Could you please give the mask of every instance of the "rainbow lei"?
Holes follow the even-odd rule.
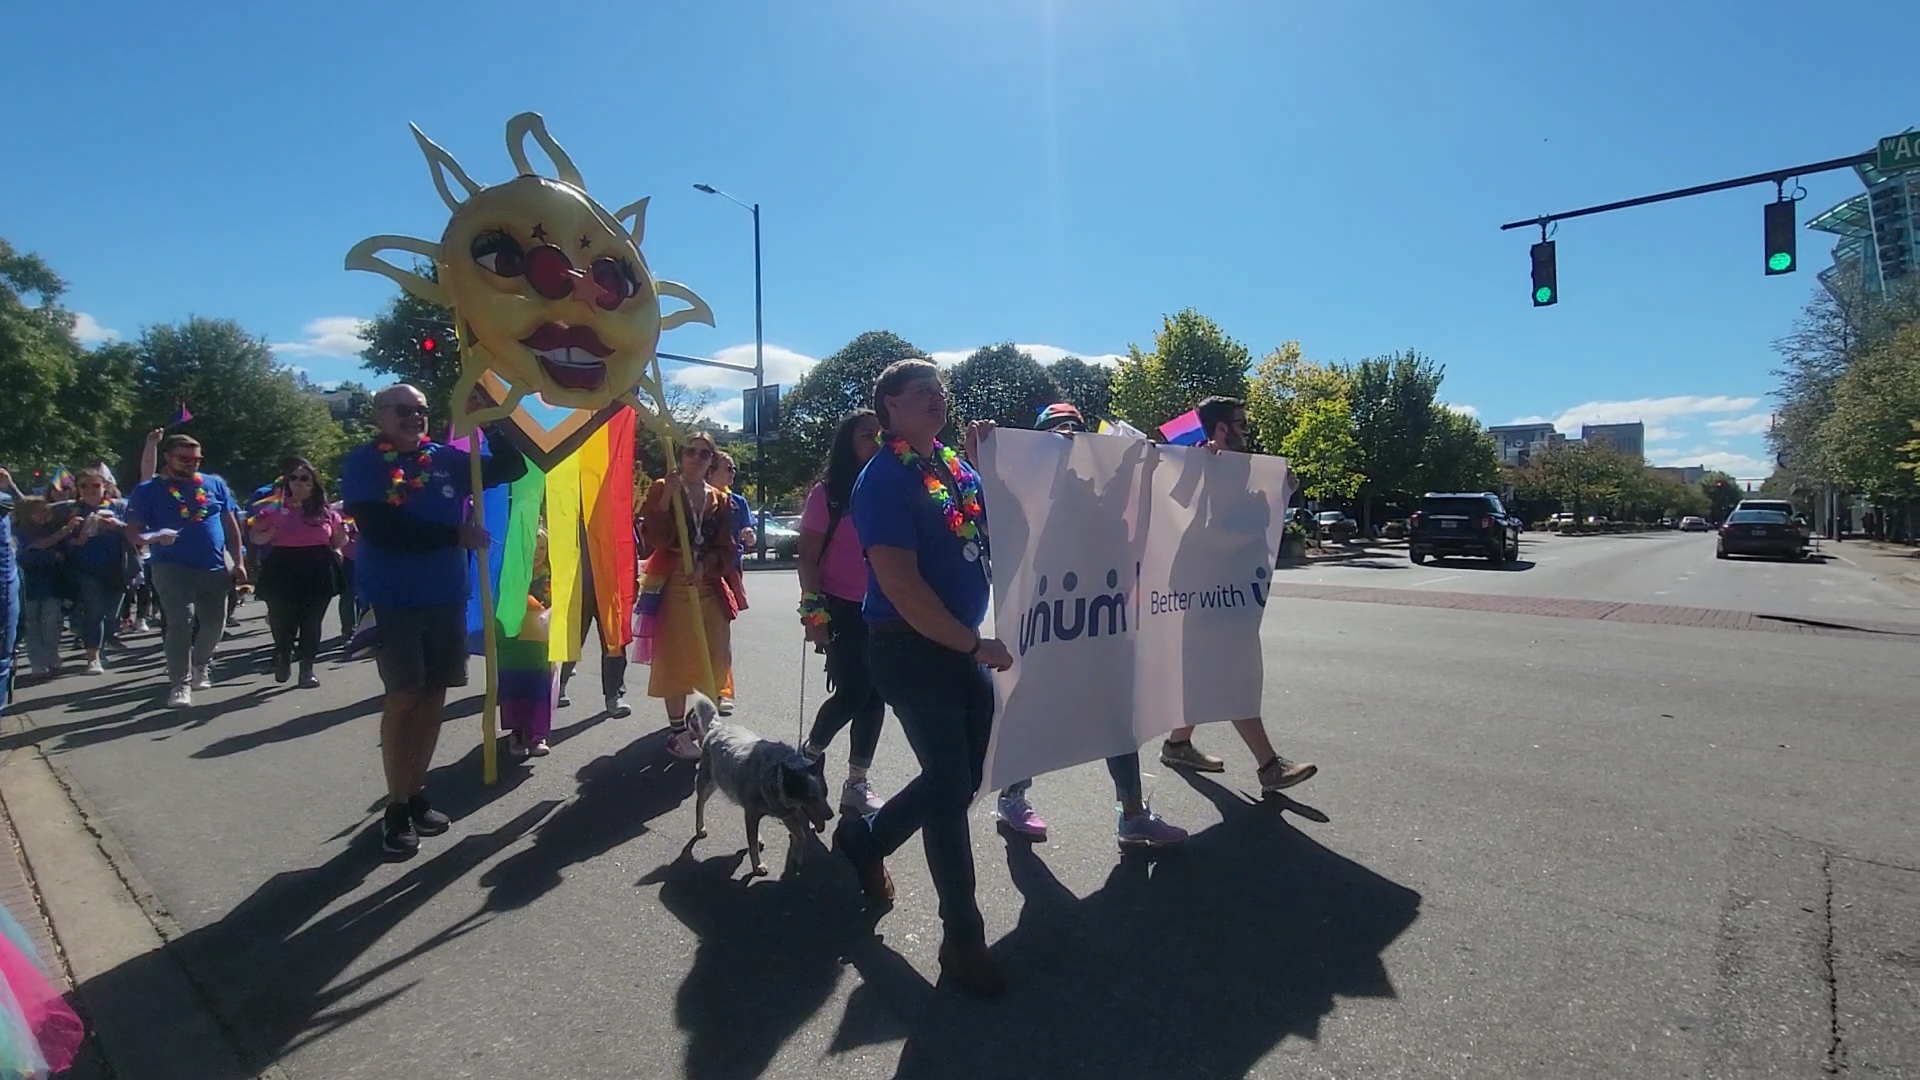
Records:
[[[394,506],[403,506],[409,492],[421,490],[425,485],[427,473],[431,465],[436,446],[431,440],[424,440],[414,451],[404,454],[384,439],[375,444],[389,471],[389,476],[386,502]]]
[[[944,464],[954,478],[959,494],[957,499],[940,477],[903,438],[889,435],[885,438],[888,448],[904,464],[920,471],[929,496],[941,513],[949,530],[957,537],[964,540],[975,539],[979,534],[978,521],[982,515],[979,480],[973,470],[964,463],[956,451],[936,441],[933,446],[933,456]]]
[[[210,500],[203,475],[196,471],[188,481],[192,486],[191,492],[183,492],[180,481],[167,480],[168,490],[178,505],[178,516],[185,521],[196,522],[205,520],[211,513]]]
[[[827,608],[824,594],[818,592],[802,593],[799,604],[798,613],[804,627],[825,626],[830,622],[830,614]]]

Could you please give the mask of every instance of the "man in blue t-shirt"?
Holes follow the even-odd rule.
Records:
[[[202,447],[192,436],[177,434],[166,437],[158,446],[160,470],[128,496],[128,530],[135,543],[150,550],[149,574],[164,615],[163,639],[169,679],[168,708],[182,708],[191,704],[191,690],[211,689],[211,662],[227,622],[229,594],[235,585],[247,582],[236,515],[239,508],[224,479],[201,471]]]
[[[984,924],[977,905],[966,809],[980,784],[994,712],[994,693],[985,669],[1008,670],[1014,662],[1004,643],[979,635],[989,604],[986,520],[977,474],[936,440],[947,421],[947,395],[936,367],[927,360],[901,360],[884,370],[874,389],[874,409],[885,429],[882,448],[864,468],[852,491],[851,514],[870,566],[863,614],[869,626],[870,675],[874,687],[899,718],[920,763],[922,772],[872,816],[847,815],[836,830],[834,846],[852,862],[870,904],[890,904],[894,890],[883,859],[921,831],[945,932],[938,962],[963,990],[984,998],[998,995],[1005,981],[985,948]],[[970,458],[993,424],[977,421],[965,433]]]
[[[381,749],[388,796],[383,825],[383,850],[402,858],[418,851],[419,836],[445,833],[451,820],[431,807],[423,791],[441,726],[447,689],[467,684],[468,551],[486,549],[490,540],[483,526],[466,519],[465,506],[472,492],[469,454],[427,440],[428,408],[421,390],[403,383],[381,391],[373,400],[377,440],[350,451],[342,461],[341,497],[359,532],[355,572],[355,587],[372,608],[379,638],[378,670],[386,690],[381,729]],[[482,458],[482,487],[492,487],[520,479],[528,463],[506,438],[491,438],[492,455]]]

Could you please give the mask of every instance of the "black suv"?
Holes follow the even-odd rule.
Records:
[[[1508,513],[1496,495],[1484,493],[1429,493],[1422,496],[1418,510],[1409,520],[1409,546],[1411,562],[1423,564],[1429,556],[1440,558],[1453,555],[1484,556],[1496,564],[1518,559],[1520,523],[1518,518]]]

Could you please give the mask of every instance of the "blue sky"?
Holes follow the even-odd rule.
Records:
[[[1349,359],[1414,346],[1448,367],[1443,397],[1485,419],[1646,420],[1650,459],[1762,475],[1772,349],[1809,295],[1831,245],[1803,230],[1800,274],[1761,274],[1761,205],[1773,192],[1759,187],[1570,222],[1558,231],[1561,304],[1539,311],[1528,305],[1528,231],[1498,232],[1503,221],[1861,151],[1920,119],[1911,97],[1886,90],[1894,69],[1843,54],[1818,11],[1778,2],[1328,5],[1262,0],[636,3],[578,7],[493,3],[149,4],[19,5],[7,15],[10,167],[0,171],[0,235],[47,258],[72,285],[69,301],[95,339],[194,314],[235,317],[320,381],[355,375],[351,327],[392,295],[386,279],[342,270],[345,250],[374,232],[437,237],[446,215],[406,127],[415,121],[483,183],[508,179],[504,121],[519,110],[540,110],[605,206],[653,195],[645,250],[656,274],[689,284],[712,302],[720,325],[673,331],[663,349],[750,358],[753,335],[750,223],[744,210],[691,189],[704,181],[763,204],[769,377],[786,381],[863,330],[886,327],[939,354],[1004,340],[1093,357],[1149,344],[1162,313],[1193,305],[1259,353],[1294,338],[1316,359]],[[1806,178],[1801,220],[1862,189],[1846,172]],[[677,377],[724,386],[718,418],[738,419],[738,380],[714,369],[682,369]]]

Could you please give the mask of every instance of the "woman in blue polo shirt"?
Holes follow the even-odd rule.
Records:
[[[69,560],[78,594],[73,623],[86,655],[86,674],[103,673],[102,645],[118,623],[119,610],[126,593],[126,558],[128,549],[124,531],[128,508],[126,501],[108,498],[108,477],[98,469],[87,468],[76,474],[77,498],[72,514],[81,523],[67,542]]]
[[[890,364],[875,385],[873,407],[883,426],[882,448],[863,469],[851,495],[853,523],[869,560],[869,584],[862,610],[870,631],[869,655],[872,684],[895,713],[921,765],[921,773],[872,816],[846,815],[835,833],[835,847],[852,862],[869,903],[883,907],[894,894],[883,860],[919,830],[938,897],[945,938],[938,952],[941,969],[970,994],[990,998],[1004,990],[1004,979],[986,949],[983,920],[978,908],[966,810],[981,780],[996,701],[985,669],[1008,670],[1014,662],[1004,643],[980,635],[989,600],[985,510],[977,474],[936,438],[947,422],[947,393],[932,362],[918,359]],[[992,426],[983,422],[968,427],[969,451]]]

